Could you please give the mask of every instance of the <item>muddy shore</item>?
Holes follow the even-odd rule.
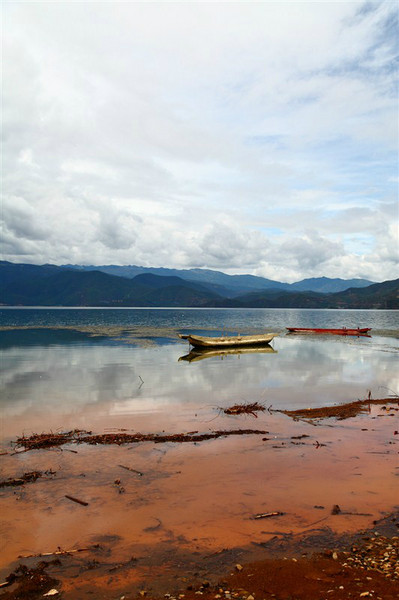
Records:
[[[57,555],[27,565],[27,560],[20,564],[6,579],[7,588],[0,596],[6,600],[33,600],[48,595],[68,600],[89,598],[116,598],[126,600],[138,598],[177,600],[216,599],[227,599],[250,600],[257,598],[284,600],[295,598],[299,600],[314,600],[333,597],[342,600],[352,598],[374,598],[378,600],[390,600],[398,597],[399,569],[399,513],[395,512],[373,524],[373,528],[359,532],[353,535],[333,536],[331,531],[326,530],[310,537],[306,536],[295,541],[287,539],[276,547],[269,546],[266,558],[252,562],[238,561],[245,553],[244,549],[224,550],[203,558],[203,562],[191,557],[198,570],[195,574],[187,573],[177,561],[184,561],[183,557],[176,556],[174,560],[166,559],[163,570],[153,580],[151,575],[138,585],[133,574],[138,559],[133,558],[126,563],[109,567],[107,576],[94,574],[101,562],[93,558],[87,557],[79,563],[72,553],[64,553],[60,550]],[[85,570],[85,583],[78,581]],[[321,547],[317,551],[308,549],[316,545]],[[167,572],[174,569],[173,579]],[[87,577],[88,570],[93,573],[92,577]],[[100,545],[91,552],[99,551]],[[146,566],[151,572],[151,565]]]
[[[190,429],[174,431],[170,421],[162,431],[139,433],[128,420],[125,428],[104,432],[78,429],[17,436],[3,444],[0,497],[3,507],[2,531],[3,538],[0,597],[7,599],[42,598],[47,593],[65,600],[151,598],[250,598],[302,599],[370,597],[385,600],[397,597],[398,579],[398,400],[393,398],[369,399],[302,412],[265,410],[253,413],[254,404],[232,406],[233,414],[215,410],[215,420],[205,429]]]

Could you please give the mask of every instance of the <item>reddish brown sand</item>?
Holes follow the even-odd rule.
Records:
[[[244,428],[266,430],[269,434],[221,438],[194,443],[145,443],[116,446],[67,445],[62,447],[14,454],[7,439],[2,446],[2,479],[17,478],[35,471],[54,473],[20,485],[0,489],[2,551],[1,574],[2,582],[21,563],[33,569],[40,561],[58,557],[61,563],[46,569],[65,599],[137,597],[141,589],[149,597],[161,597],[164,593],[185,594],[185,598],[221,595],[228,589],[233,597],[278,598],[359,598],[363,592],[385,599],[394,598],[394,583],[384,575],[343,567],[345,556],[309,558],[312,551],[329,549],[343,551],[355,533],[369,528],[385,514],[393,512],[398,502],[398,407],[392,403],[389,411],[383,406],[372,406],[370,412],[342,421],[326,419],[315,424],[293,420],[283,413],[259,413],[257,420],[249,416],[230,417],[219,414],[211,424],[187,415],[165,416],[163,429],[168,433]],[[123,427],[134,432],[153,432],[153,414],[123,421]],[[106,431],[100,417],[88,423],[87,416],[69,426]],[[3,590],[4,598],[17,598],[18,581]],[[43,431],[54,426],[50,419],[32,431]],[[253,516],[271,512],[284,513],[259,520]],[[120,420],[107,418],[108,427],[120,425]],[[84,551],[54,555],[58,549]],[[388,538],[398,531],[392,519]],[[13,439],[23,433],[14,424]],[[332,515],[332,506],[339,505],[341,512]],[[263,560],[261,564],[248,565],[252,560]],[[242,571],[236,571],[235,564],[244,565]],[[207,580],[211,586],[199,588]]]

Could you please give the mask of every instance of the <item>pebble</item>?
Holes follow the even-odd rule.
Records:
[[[399,580],[399,571],[398,567],[399,561],[399,537],[387,538],[379,534],[378,538],[374,537],[369,540],[367,544],[359,548],[350,556],[346,558],[346,564],[348,568],[353,567],[357,567],[367,571],[374,570],[384,574],[388,578],[392,580]]]

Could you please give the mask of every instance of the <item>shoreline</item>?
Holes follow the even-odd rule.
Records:
[[[220,413],[216,418],[233,432],[249,418],[255,435],[224,435],[216,422],[217,437],[192,430],[168,437],[166,426],[156,434],[140,434],[127,428],[100,433],[78,430],[19,437],[2,457],[4,473],[0,495],[8,519],[1,524],[4,534],[3,562],[0,572],[3,583],[12,572],[16,580],[3,592],[5,600],[24,597],[14,591],[23,580],[47,582],[51,586],[36,597],[56,588],[64,600],[83,600],[93,597],[113,600],[145,597],[157,599],[169,594],[178,600],[198,600],[198,596],[247,599],[292,597],[318,600],[326,581],[337,599],[345,598],[350,586],[361,593],[375,589],[371,597],[388,600],[393,579],[373,571],[371,589],[365,567],[357,566],[364,576],[360,580],[343,562],[358,562],[375,548],[384,565],[398,559],[397,538],[399,522],[397,502],[398,398],[348,403],[339,412],[325,408],[290,414],[265,410],[253,415],[228,416]],[[286,582],[302,577],[307,596],[287,591]],[[267,578],[269,596],[262,590]],[[331,587],[334,580],[345,588]]]
[[[1,585],[0,597],[6,600],[36,600],[52,590],[55,597],[65,600],[82,600],[92,597],[98,598],[132,600],[137,598],[177,600],[209,600],[217,598],[247,600],[259,598],[281,600],[293,597],[299,600],[318,600],[331,594],[339,600],[367,597],[379,600],[392,600],[397,597],[399,574],[399,509],[375,522],[371,528],[346,535],[334,536],[329,529],[296,540],[286,539],[276,548],[264,548],[250,558],[245,548],[224,549],[211,555],[185,557],[177,552],[173,558],[165,555],[163,564],[154,567],[154,558],[135,558],[102,570],[98,559],[102,551],[100,544],[83,558],[71,553],[60,551],[49,556],[21,558]],[[136,579],[138,562],[147,563],[141,565],[142,578]],[[198,570],[194,573],[184,569],[185,562]]]

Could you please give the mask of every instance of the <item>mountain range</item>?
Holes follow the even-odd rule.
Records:
[[[376,283],[362,279],[343,280],[324,277],[307,279],[291,284],[271,280],[251,275],[228,275],[222,272],[202,269],[190,269],[186,270],[109,265],[100,267],[73,265],[43,265],[21,264],[0,261],[0,305],[42,306],[62,306],[161,307],[278,307],[301,308],[399,308],[399,280]]]
[[[375,282],[363,279],[344,280],[339,278],[333,279],[325,277],[305,279],[292,284],[272,280],[262,277],[247,274],[243,275],[229,275],[219,271],[203,269],[180,269],[144,267],[134,265],[124,266],[113,265],[97,266],[63,265],[62,268],[74,269],[81,271],[91,271],[95,270],[114,275],[132,279],[140,274],[151,274],[161,276],[176,276],[190,282],[202,283],[208,288],[225,297],[234,297],[257,290],[274,289],[305,291],[313,291],[325,293],[330,293],[342,291],[351,287],[365,287]]]

